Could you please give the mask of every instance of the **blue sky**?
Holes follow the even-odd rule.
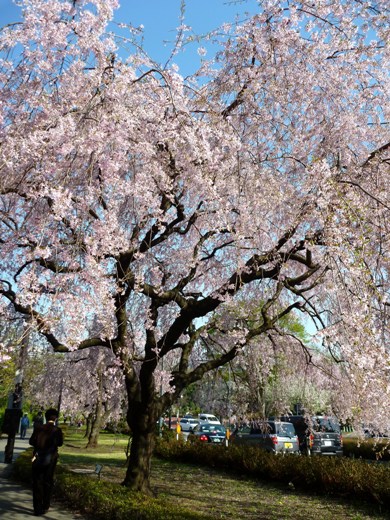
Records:
[[[154,60],[163,64],[170,55],[171,46],[167,42],[172,42],[175,37],[175,29],[180,23],[180,0],[121,0],[121,6],[114,16],[116,21],[126,23],[130,22],[134,26],[144,25],[145,48]],[[237,14],[241,20],[245,18],[247,12],[253,13],[258,11],[258,0],[186,0],[185,17],[185,23],[193,28],[195,34],[203,34],[219,26],[225,22],[234,22]],[[0,26],[16,20],[20,17],[20,11],[11,0],[0,0]],[[178,60],[182,73],[187,73],[199,63],[199,58],[196,52],[198,46],[194,46],[186,51],[184,56]]]

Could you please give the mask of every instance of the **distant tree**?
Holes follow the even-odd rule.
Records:
[[[227,24],[211,35],[221,51],[190,78],[183,79],[170,61],[163,70],[135,44],[127,59],[120,59],[114,35],[105,33],[117,1],[24,0],[24,20],[0,31],[0,231],[1,311],[11,305],[59,353],[95,347],[113,352],[123,371],[128,402],[127,420],[134,436],[124,485],[150,493],[150,466],[157,418],[193,383],[232,360],[256,337],[267,337],[292,310],[304,313],[319,327],[325,349],[344,367],[354,388],[348,407],[376,402],[378,417],[389,415],[388,378],[389,240],[389,54],[390,30],[388,1],[378,0],[373,5],[354,0],[310,2],[267,0],[260,2],[258,14],[236,26]],[[258,327],[226,327],[222,354],[190,364],[191,352],[215,329],[214,312],[257,287],[264,287],[265,298]],[[169,374],[164,363],[168,356],[176,360]],[[160,375],[170,382],[168,390],[161,392]],[[185,27],[181,26],[174,55],[179,49]]]
[[[122,371],[118,365],[115,357],[107,350],[100,350],[93,347],[86,352],[73,352],[65,355],[51,354],[34,360],[33,364],[42,366],[29,379],[29,384],[26,390],[32,403],[38,408],[54,406],[59,409],[65,417],[77,418],[83,416],[87,425],[86,434],[88,441],[87,447],[97,447],[100,430],[109,422],[115,423],[121,419],[126,398]]]
[[[11,355],[7,355],[4,349],[4,353],[0,361],[1,365],[0,376],[0,408],[7,408],[9,395],[12,390],[14,386],[16,366],[15,362],[17,358],[18,351],[16,349]]]
[[[332,360],[319,351],[318,345],[312,344],[304,324],[296,312],[291,312],[279,320],[278,325],[266,335],[260,337],[256,336],[244,346],[238,356],[216,374],[207,377],[195,390],[195,401],[204,409],[211,410],[226,418],[232,415],[265,417],[291,411],[296,403],[300,403],[308,411],[330,409],[332,399],[329,390],[329,383],[332,379]],[[223,310],[223,314],[215,318],[215,327],[203,344],[198,355],[205,357],[219,357],[226,346],[226,328],[237,330],[242,327],[249,331],[258,328],[263,322],[262,312],[265,294],[252,292],[250,296]]]
[[[7,408],[9,403],[9,397],[14,389],[16,377],[18,376],[18,367],[20,363],[20,354],[23,337],[23,324],[20,319],[15,319],[15,315],[7,312],[4,320],[0,324],[0,404],[0,408]]]

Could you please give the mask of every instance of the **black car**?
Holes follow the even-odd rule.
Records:
[[[198,441],[207,443],[220,444],[220,445],[224,444],[226,437],[226,430],[224,426],[216,424],[203,423],[196,425],[192,432],[189,433],[188,438],[188,442],[194,442]]]
[[[337,419],[331,416],[308,416],[292,415],[281,417],[281,420],[289,422],[293,424],[299,440],[299,445],[301,453],[309,455],[324,455],[322,456],[332,455],[343,456],[343,445],[340,425]]]

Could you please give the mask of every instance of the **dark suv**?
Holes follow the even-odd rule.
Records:
[[[299,440],[300,452],[309,455],[332,455],[343,456],[343,448],[341,431],[339,423],[335,417],[329,416],[314,416],[310,417],[295,415],[281,417],[282,420],[293,424]]]
[[[277,454],[280,453],[292,453],[299,454],[299,447],[298,438],[293,425],[289,422],[285,422],[269,420],[270,421],[255,421],[250,424],[243,425],[236,429],[231,435],[230,440],[233,444],[240,445],[256,446],[268,452]]]

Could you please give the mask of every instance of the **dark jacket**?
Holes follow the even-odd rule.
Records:
[[[46,461],[57,457],[58,449],[63,443],[63,437],[62,430],[56,426],[53,422],[50,421],[44,425],[38,426],[34,429],[33,433],[29,440],[29,444],[34,447],[34,457],[39,461],[43,463],[48,463]]]

